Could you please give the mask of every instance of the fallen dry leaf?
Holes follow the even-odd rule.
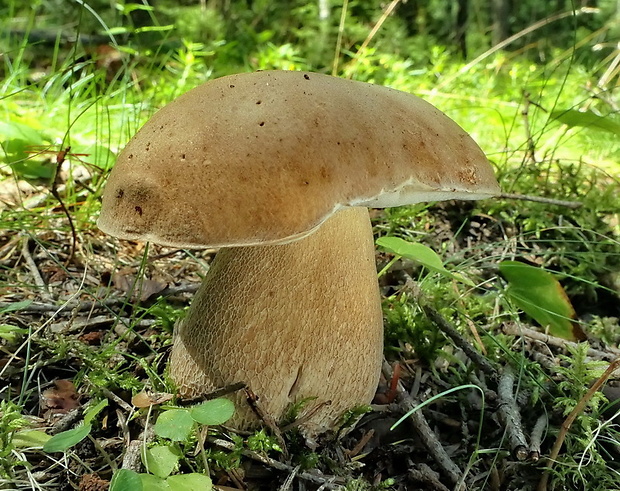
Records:
[[[48,418],[58,414],[65,414],[74,409],[79,407],[79,396],[73,383],[69,380],[58,380],[54,382],[55,387],[47,389],[41,394],[40,406],[43,417]]]
[[[131,401],[133,405],[139,408],[144,408],[164,403],[172,399],[173,395],[168,393],[148,393],[143,391],[133,396]]]

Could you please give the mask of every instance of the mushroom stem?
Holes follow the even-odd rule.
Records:
[[[184,397],[193,397],[236,382],[245,382],[252,391],[259,396],[262,409],[277,420],[281,420],[290,405],[308,398],[315,398],[305,406],[302,415],[318,405],[324,406],[303,425],[306,434],[316,434],[332,426],[344,411],[356,405],[369,403],[375,392],[381,370],[383,326],[370,220],[366,208],[352,207],[337,212],[313,233],[303,239],[282,245],[225,248],[218,253],[184,320],[176,331],[169,372]],[[257,421],[242,395],[236,395],[237,414],[233,424],[239,427],[249,427]]]

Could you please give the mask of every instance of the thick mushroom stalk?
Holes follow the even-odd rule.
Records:
[[[370,222],[366,208],[354,207],[339,211],[315,232],[304,239],[282,245],[223,248],[216,257],[184,320],[176,333],[169,372],[179,386],[182,394],[192,396],[237,382],[244,382],[258,395],[262,408],[277,420],[282,418],[291,404],[307,398],[316,398],[306,403],[305,410],[321,406],[304,428],[312,435],[331,427],[348,408],[371,401],[377,386],[381,363],[383,328]],[[237,414],[235,424],[244,428],[257,420],[241,394],[236,397]]]
[[[413,95],[384,87],[307,72],[269,71],[218,78],[191,90],[156,113],[124,148],[109,178],[104,192],[99,227],[106,232],[127,239],[139,239],[176,247],[223,247],[177,334],[169,370],[186,395],[194,396],[236,382],[245,382],[259,395],[262,406],[273,418],[280,419],[287,406],[306,397],[316,397],[309,407],[321,405],[320,410],[306,422],[306,433],[315,433],[332,425],[344,409],[370,401],[377,382],[382,344],[380,304],[376,281],[371,235],[366,211],[357,207],[384,207],[450,199],[480,199],[496,195],[500,190],[484,153],[464,130],[433,106]],[[242,426],[253,421],[248,408],[243,405],[236,424]]]

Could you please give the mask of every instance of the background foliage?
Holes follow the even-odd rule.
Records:
[[[390,86],[423,96],[461,124],[480,144],[493,163],[503,191],[583,202],[581,208],[499,199],[476,203],[427,204],[374,212],[376,236],[395,236],[428,245],[439,255],[448,274],[428,274],[428,268],[379,253],[386,328],[386,353],[391,360],[416,360],[440,387],[470,383],[471,370],[417,304],[420,294],[466,333],[478,325],[487,357],[500,366],[515,366],[519,374],[524,416],[535,418],[547,410],[551,416],[548,434],[555,437],[561,422],[601,371],[582,346],[552,360],[552,375],[532,345],[501,332],[508,324],[537,323],[514,302],[498,264],[512,259],[554,274],[548,283],[562,288],[576,315],[568,321],[584,330],[592,342],[616,348],[620,337],[620,224],[619,220],[620,122],[618,95],[620,75],[620,14],[617,1],[413,0],[402,1],[156,0],[128,3],[102,0],[4,0],[0,5],[0,274],[2,354],[0,358],[0,478],[6,483],[51,464],[34,443],[32,453],[21,453],[21,429],[42,426],[40,387],[62,377],[73,379],[82,397],[98,408],[112,393],[125,400],[144,389],[174,393],[163,368],[173,324],[185,307],[133,294],[137,284],[155,287],[158,271],[166,271],[170,284],[182,277],[198,282],[210,254],[176,253],[195,266],[172,266],[166,254],[105,239],[95,227],[101,189],[118,152],[154,111],[180,94],[209,79],[236,72],[269,69],[312,70]],[[615,425],[605,422],[604,397],[596,397],[572,429],[552,479],[573,489],[599,482],[599,490],[620,487],[615,457],[619,445]],[[127,297],[95,346],[51,328],[44,315],[34,319],[23,313],[32,300],[59,304],[76,294],[82,302],[118,296],[121,289]],[[474,429],[458,455],[461,465],[489,478],[507,454],[501,434],[488,431],[488,440],[477,441]],[[203,452],[204,461],[222,470],[238,465],[244,450],[279,451],[272,438],[260,433],[248,439],[233,438],[233,449]],[[170,472],[208,473],[208,465],[188,457],[175,446]],[[88,419],[95,438],[116,437],[104,423],[118,414],[104,406]],[[537,470],[510,462],[503,472],[526,490]],[[58,192],[74,222],[80,261],[70,264],[70,226],[52,190]],[[471,406],[471,393],[447,397],[443,410],[457,416]],[[43,265],[43,286],[24,273],[26,250]],[[299,461],[334,464],[329,457],[303,453]],[[147,411],[137,412],[133,423],[148,424]],[[193,434],[179,446],[188,452],[197,437]],[[61,166],[56,152],[71,146]],[[469,282],[451,281],[457,272]],[[102,474],[112,477],[107,460]],[[69,453],[74,464],[84,457]]]

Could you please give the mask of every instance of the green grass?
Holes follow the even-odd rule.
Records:
[[[617,347],[620,330],[613,308],[620,290],[620,192],[620,141],[616,127],[620,122],[614,103],[613,79],[598,87],[613,58],[585,66],[564,50],[553,50],[546,64],[537,64],[525,55],[498,52],[469,67],[443,47],[432,47],[421,60],[393,50],[386,35],[355,58],[354,51],[343,53],[338,74],[360,80],[381,83],[425,97],[468,130],[493,161],[503,191],[581,201],[583,207],[573,210],[557,206],[500,199],[471,204],[420,205],[382,211],[375,219],[376,236],[393,235],[426,244],[438,253],[448,269],[473,280],[475,288],[432,273],[412,263],[397,263],[385,276],[386,355],[392,360],[417,359],[431,378],[448,387],[466,386],[474,369],[424,314],[418,302],[432,304],[471,340],[472,327],[477,330],[489,360],[497,366],[510,365],[518,372],[524,420],[548,410],[551,420],[543,452],[549,449],[560,423],[596,377],[601,365],[585,357],[582,347],[559,357],[559,368],[551,372],[532,356],[533,343],[501,333],[502,324],[533,322],[509,300],[497,266],[503,259],[520,260],[556,273],[577,311],[579,325],[594,339]],[[59,304],[68,299],[87,301],[118,296],[122,276],[130,283],[156,279],[160,269],[171,284],[188,278],[197,283],[203,273],[202,256],[153,259],[163,249],[128,245],[102,235],[95,226],[102,186],[119,150],[156,109],[203,81],[235,71],[278,68],[330,71],[333,50],[309,50],[309,41],[274,43],[275,33],[256,39],[241,34],[236,45],[219,34],[201,44],[175,38],[155,11],[150,34],[164,33],[154,46],[121,45],[124,55],[120,70],[109,78],[81,48],[67,49],[57,41],[49,51],[49,69],[38,79],[33,46],[23,39],[6,39],[0,106],[0,136],[4,153],[0,167],[0,183],[28,182],[30,197],[2,209],[0,217],[1,240],[0,293],[11,302],[40,299],[43,290],[32,280],[20,251],[24,239],[51,286]],[[110,305],[100,344],[85,343],[72,321],[49,312],[37,318],[22,313],[2,312],[2,367],[0,445],[0,483],[37,481],[31,471],[41,462],[54,462],[56,485],[61,476],[72,476],[67,465],[41,451],[41,445],[22,446],[14,441],[23,428],[40,428],[38,394],[56,379],[73,379],[84,401],[105,398],[108,390],[127,401],[143,390],[174,393],[165,373],[165,356],[174,322],[187,304],[187,298],[137,303],[130,288],[125,301]],[[593,490],[620,488],[615,456],[620,445],[615,425],[602,412],[604,397],[597,395],[570,431],[565,446],[550,476],[554,485],[581,488],[588,482]],[[243,458],[242,449],[278,457],[277,446],[269,435],[259,434],[233,441],[235,450],[212,447],[200,451],[200,460],[187,455],[194,450],[184,447],[179,472],[186,473],[233,467]],[[63,264],[68,254],[69,225],[50,190],[54,153],[30,154],[40,148],[56,152],[69,146],[80,159],[69,156],[60,180],[61,196],[77,228],[79,263]],[[500,432],[496,442],[478,438],[476,427],[465,447],[472,453],[457,457],[480,475],[502,466],[508,455]],[[470,394],[464,390],[441,399],[440,408],[451,415],[480,416],[470,409]],[[294,440],[298,461],[336,474],[339,469],[330,447],[320,455],[304,453]],[[104,410],[94,420],[94,440],[118,437],[105,423],[115,415]],[[132,421],[151,426],[163,409],[157,406],[133,412]],[[574,109],[603,116],[607,126],[596,119],[578,119],[563,125],[561,115]],[[525,490],[540,474],[535,465],[522,464]],[[362,470],[346,470],[360,479],[349,484],[349,489],[370,489]],[[67,462],[86,470],[76,446],[66,453]],[[121,461],[111,456],[100,472],[109,479]],[[41,20],[33,9],[21,20],[30,30]],[[358,46],[368,32],[363,24],[350,26],[350,37],[359,32]],[[98,20],[92,12],[82,11],[81,27]],[[402,288],[401,265],[415,289]],[[113,449],[99,455],[121,455],[125,447],[111,443]],[[391,258],[379,256],[380,267]],[[244,57],[235,52],[245,46]]]

